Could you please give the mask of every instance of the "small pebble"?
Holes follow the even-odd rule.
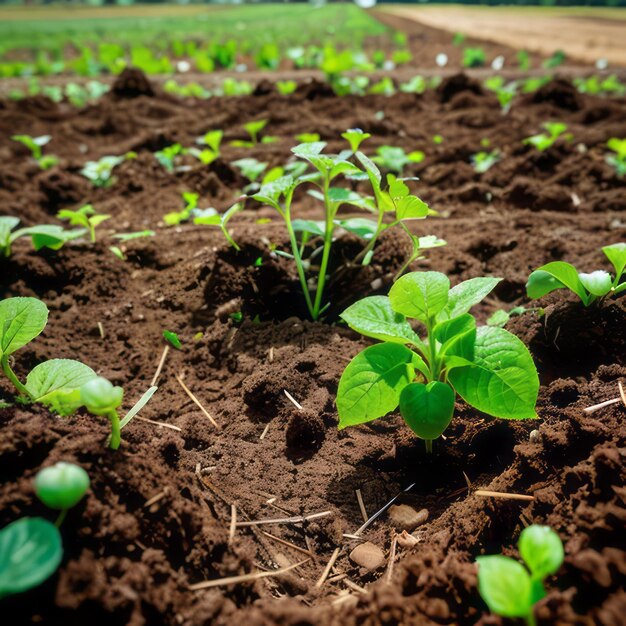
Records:
[[[412,547],[416,545],[419,541],[416,537],[409,533],[405,529],[401,533],[397,535],[397,544],[401,547],[407,549]]]
[[[541,436],[539,430],[536,429],[531,431],[529,437],[529,441],[532,443],[536,443],[540,441]]]
[[[350,554],[349,558],[358,565],[370,571],[376,570],[384,564],[385,560],[384,554],[379,547],[370,542],[365,542],[355,547]]]
[[[389,517],[392,524],[396,529],[410,531],[414,530],[418,526],[426,522],[429,514],[427,509],[421,509],[420,511],[416,511],[413,507],[405,504],[401,504],[399,505],[392,505],[389,509]]]

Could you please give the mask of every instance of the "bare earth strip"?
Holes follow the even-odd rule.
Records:
[[[455,32],[460,32],[470,36],[549,55],[561,48],[568,56],[591,63],[603,57],[612,64],[626,66],[626,10],[616,9],[605,11],[562,9],[548,10],[536,7],[520,8],[441,6],[430,6],[408,7],[404,5],[381,6],[380,10],[411,19],[429,26]]]

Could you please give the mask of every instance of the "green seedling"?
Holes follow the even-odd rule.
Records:
[[[175,161],[177,156],[185,154],[186,151],[181,144],[175,143],[160,150],[154,153],[154,155],[157,160],[168,172],[173,173],[175,169]]]
[[[287,80],[283,81],[276,81],[276,88],[280,94],[286,96],[294,93],[297,87],[297,82],[292,80]]]
[[[611,138],[607,143],[607,147],[614,153],[606,156],[606,162],[614,168],[618,177],[624,177],[626,174],[626,139]]]
[[[194,212],[199,210],[198,205],[199,197],[200,197],[198,193],[190,192],[182,192],[182,198],[185,203],[184,208],[180,211],[175,211],[165,214],[163,218],[164,223],[169,226],[176,226],[190,219],[194,213]]]
[[[519,551],[526,567],[515,559],[501,555],[479,556],[476,560],[478,567],[478,589],[482,598],[492,612],[503,617],[525,619],[527,626],[536,626],[534,611],[535,604],[546,596],[544,580],[559,571],[564,559],[564,551],[562,542],[557,533],[548,526],[531,525],[521,532],[518,544]]]
[[[203,136],[197,139],[196,143],[205,147],[201,150],[192,147],[189,152],[204,164],[208,165],[221,156],[220,148],[223,137],[223,130],[214,130],[208,132]]]
[[[266,171],[268,164],[264,162],[261,162],[254,158],[244,158],[233,161],[231,164],[238,168],[243,176],[248,179],[251,183],[256,182],[261,175]]]
[[[353,128],[355,129],[350,129],[341,134],[342,138],[344,138],[349,144],[350,148],[350,152],[354,154],[358,151],[360,146],[362,142],[371,137],[372,134],[366,133],[362,130],[358,128]]]
[[[20,221],[19,218],[8,216],[0,216],[0,256],[10,257],[13,243],[23,237],[30,237],[35,250],[38,251],[44,248],[58,250],[70,240],[83,236],[87,231],[83,229],[71,230],[64,230],[61,226],[55,225],[42,225],[31,227],[27,227],[15,230]]]
[[[462,63],[463,67],[469,68],[482,67],[486,65],[486,53],[482,48],[478,47],[468,47],[463,50],[463,56]]]
[[[42,518],[25,517],[17,520],[3,528],[0,532],[0,598],[20,593],[38,586],[50,577],[57,569],[62,560],[63,552],[61,536],[57,526]]]
[[[622,242],[603,247],[602,250],[616,271],[613,279],[607,271],[597,270],[590,273],[579,272],[573,265],[562,261],[552,262],[542,266],[530,274],[526,287],[528,297],[535,299],[540,298],[558,289],[566,288],[578,296],[585,307],[595,304],[600,305],[606,298],[619,294],[626,289],[626,282],[619,284],[625,273],[626,263],[626,243]]]
[[[511,308],[508,312],[502,309],[496,311],[488,318],[486,322],[488,326],[504,327],[509,321],[513,317],[532,312],[537,312],[540,316],[544,314],[543,309],[538,307],[532,308],[521,306]]]
[[[336,402],[339,415],[339,429],[369,422],[400,408],[401,416],[416,435],[425,440],[427,451],[432,451],[432,442],[442,435],[453,418],[457,393],[472,407],[493,416],[509,419],[536,419],[535,407],[539,386],[538,375],[531,356],[525,346],[516,336],[501,328],[485,326],[477,328],[476,319],[468,312],[494,289],[500,278],[473,278],[450,289],[449,278],[438,272],[414,272],[397,279],[387,296],[371,296],[358,301],[343,312],[341,318],[355,331],[383,342],[367,348],[357,355],[345,369],[339,382]],[[426,332],[423,339],[413,329],[406,318],[418,320]]]
[[[422,219],[435,213],[422,200],[410,193],[407,185],[390,173],[384,181],[375,163],[359,151],[347,150],[337,155],[324,154],[325,142],[313,142],[297,145],[292,151],[300,161],[312,168],[312,173],[294,173],[263,184],[259,192],[252,198],[275,209],[285,223],[290,239],[291,253],[280,251],[275,253],[289,258],[295,262],[307,309],[312,319],[317,320],[330,305],[324,299],[325,287],[329,277],[329,262],[337,227],[352,233],[365,242],[362,250],[352,262],[366,265],[371,261],[376,243],[382,232],[393,226],[401,226],[410,238],[412,246],[412,259],[419,255],[420,241],[433,248],[435,238],[419,238],[411,234],[404,222],[413,219]],[[302,184],[312,185],[309,194],[323,204],[325,219],[321,222],[293,219],[292,206],[295,189]],[[369,197],[335,185],[340,176],[361,180],[369,180],[374,196]],[[225,223],[244,206],[239,202],[222,216],[214,216],[200,223],[220,226],[231,244],[235,245]],[[339,219],[337,213],[342,205],[352,205],[374,214],[376,219],[359,218]],[[363,140],[362,132],[348,131],[351,146]],[[363,167],[363,171],[349,160],[353,155]],[[309,280],[307,273],[313,273],[313,280]]]
[[[0,367],[21,396],[32,402],[43,404],[62,416],[72,415],[82,406],[95,415],[104,415],[110,419],[112,427],[111,448],[119,447],[120,431],[145,405],[158,388],[152,385],[121,421],[116,414],[121,400],[123,391],[100,377],[88,366],[78,361],[67,359],[51,359],[37,365],[28,373],[25,384],[20,381],[11,367],[10,358],[17,350],[28,344],[42,332],[47,324],[48,310],[45,304],[36,298],[28,297],[16,297],[0,301]]]
[[[486,88],[494,92],[502,108],[503,113],[507,113],[517,92],[518,84],[514,81],[507,83],[502,76],[494,76],[486,79],[483,84]]]
[[[81,174],[91,181],[95,187],[105,188],[110,186],[114,183],[113,169],[125,160],[127,156],[105,156],[96,161],[88,161],[81,170]]]
[[[501,155],[499,150],[496,149],[489,152],[481,151],[471,156],[471,162],[476,172],[481,174],[487,172],[490,168],[501,160]]]
[[[558,67],[563,64],[566,59],[566,55],[564,51],[558,49],[552,56],[543,63],[543,67],[547,69],[553,69]]]
[[[55,525],[60,526],[66,515],[68,510],[74,507],[84,496],[90,485],[90,480],[86,471],[81,467],[71,463],[59,462],[54,465],[43,469],[38,472],[34,481],[35,492],[38,498],[49,508],[61,511]]]
[[[432,138],[433,143],[436,145],[440,145],[442,144],[444,140],[443,136],[439,135],[434,135]]]
[[[301,133],[303,134],[296,135],[295,138],[299,143],[309,143],[316,142],[320,141],[320,135],[317,133]]]
[[[518,64],[518,69],[522,71],[526,71],[530,69],[531,65],[531,61],[529,53],[524,49],[518,51],[516,56]]]
[[[265,144],[277,142],[277,137],[270,136],[266,136],[259,138],[261,132],[266,126],[269,121],[264,119],[249,122],[243,125],[244,129],[250,137],[250,141],[240,140],[236,140],[231,142],[232,147],[242,147],[251,148],[261,143]]]
[[[168,330],[164,330],[162,334],[165,340],[171,345],[175,348],[179,350],[183,347],[178,336],[176,333]]]
[[[13,135],[12,139],[22,144],[30,150],[33,158],[42,170],[48,170],[59,162],[58,156],[50,155],[43,155],[42,147],[48,144],[52,136],[46,135],[36,137],[32,137],[28,135]]]
[[[389,97],[394,95],[396,93],[396,89],[395,85],[393,81],[390,77],[386,76],[379,81],[371,85],[368,90],[368,93],[374,95],[381,95]]]
[[[562,137],[568,141],[572,139],[571,133],[565,134],[568,128],[566,124],[558,122],[547,122],[542,125],[547,132],[531,136],[523,140],[523,144],[527,145],[531,145],[541,152],[546,150],[553,146],[558,139]]]
[[[127,233],[117,233],[113,235],[113,238],[117,239],[122,242],[130,241],[136,239],[147,237],[152,237],[156,235],[155,231],[149,230],[145,230],[143,231],[139,231]]]
[[[411,163],[419,163],[423,161],[425,157],[424,151],[413,151],[407,154],[402,148],[387,145],[383,145],[376,149],[376,156],[372,157],[372,161],[379,165],[383,170],[401,175],[405,167]]]
[[[68,221],[73,226],[81,226],[88,230],[92,244],[96,242],[96,228],[105,221],[110,219],[111,215],[101,214],[97,213],[91,204],[87,204],[76,210],[64,209],[60,210],[57,214],[57,218]]]

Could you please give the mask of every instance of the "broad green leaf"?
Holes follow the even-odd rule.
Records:
[[[609,273],[601,269],[590,273],[579,273],[579,279],[586,290],[593,295],[597,297],[605,296],[612,289],[612,279]]]
[[[525,568],[518,562],[508,557],[499,555],[477,557],[478,571],[478,588],[481,596],[489,608],[491,612],[504,617],[528,617],[532,609],[531,592],[531,579]]]
[[[0,300],[0,358],[8,356],[31,341],[41,333],[47,324],[48,310],[45,304],[36,298],[28,297],[17,297]]]
[[[420,219],[426,217],[429,213],[429,209],[428,205],[416,196],[407,196],[396,202],[396,217],[399,220],[414,219]]]
[[[55,572],[61,561],[63,553],[61,536],[56,526],[43,518],[34,518],[24,517],[8,525],[0,531],[0,598],[25,591],[42,583]]]
[[[354,174],[359,173],[362,171],[352,163],[348,161],[338,159],[334,159],[333,165],[330,169],[330,178],[332,179],[341,174]]]
[[[528,297],[534,299],[540,298],[553,291],[560,288],[567,287],[577,295],[586,306],[589,301],[589,297],[580,279],[576,268],[570,264],[562,261],[558,261],[549,263],[540,267],[536,270],[532,272],[526,286]]]
[[[602,250],[615,269],[616,273],[616,281],[622,275],[626,266],[626,243],[621,242],[612,245],[603,247]],[[0,235],[0,241],[3,239]]]
[[[425,322],[434,317],[445,307],[448,301],[449,280],[444,274],[437,272],[412,272],[398,279],[390,290],[389,295],[392,308],[403,315]]]
[[[10,248],[11,238],[11,231],[19,224],[20,220],[19,218],[10,216],[0,216],[0,251]]]
[[[475,346],[474,359],[450,370],[449,379],[457,392],[467,403],[481,411],[497,417],[515,419],[536,418],[535,406],[539,387],[538,375],[531,356],[526,347],[516,336],[501,328],[485,326],[477,330]]]
[[[520,554],[531,572],[533,579],[542,580],[548,576],[556,573],[563,563],[564,557],[564,551],[562,542],[558,534],[548,526],[532,525],[522,531],[518,543]]]
[[[436,381],[425,384],[413,382],[404,387],[400,395],[400,411],[405,421],[417,436],[423,439],[430,440],[436,439],[445,431],[453,416],[455,405],[455,392],[449,385]]]
[[[395,312],[392,308],[388,297],[384,296],[370,296],[362,299],[350,306],[341,314],[341,318],[354,330],[363,335],[384,341],[403,344],[416,342],[421,343],[404,316],[400,313]]]
[[[320,236],[324,237],[325,227],[325,222],[319,221],[297,219],[292,221],[292,226],[295,232],[304,232],[313,235]]]
[[[14,234],[27,235],[31,236],[34,249],[38,251],[44,248],[49,248],[55,250],[59,250],[63,245],[69,241],[80,237],[87,233],[87,230],[83,229],[66,230],[57,225],[40,225],[21,229]]]
[[[47,405],[62,415],[69,415],[80,407],[80,398],[74,392],[87,382],[97,377],[96,373],[88,366],[78,361],[67,359],[52,359],[39,364],[28,374],[25,386],[33,401]]]
[[[252,196],[255,200],[277,208],[280,197],[288,193],[296,184],[292,176],[283,176],[269,183],[262,185],[258,193]]]
[[[309,142],[300,144],[291,149],[291,152],[295,154],[298,157],[303,159],[308,160],[319,155],[326,146],[326,142],[316,141],[318,142]]]
[[[392,343],[382,343],[367,348],[357,355],[348,365],[344,371],[339,382],[336,402],[339,415],[339,428],[365,423],[383,416],[397,408],[401,391],[415,376],[415,361],[420,358],[413,352],[404,346]]]
[[[448,303],[444,312],[446,318],[453,318],[468,312],[472,307],[482,301],[495,287],[502,279],[493,277],[477,277],[462,282],[451,288],[448,297]]]
[[[342,220],[335,220],[335,224],[352,233],[364,239],[371,239],[375,234],[378,228],[377,221],[365,218],[349,218]]]
[[[361,152],[357,152],[356,155],[361,164],[362,164],[372,183],[373,187],[377,187],[380,188],[381,178],[381,174],[379,169],[374,162]]]

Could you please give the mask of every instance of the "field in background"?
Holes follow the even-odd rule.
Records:
[[[602,58],[613,64],[626,65],[626,10],[617,8],[589,7],[558,8],[526,7],[434,6],[384,5],[380,10],[417,21],[428,26],[500,43],[514,47],[544,54],[551,54],[556,48],[561,49],[569,56],[582,61],[593,62]]]

